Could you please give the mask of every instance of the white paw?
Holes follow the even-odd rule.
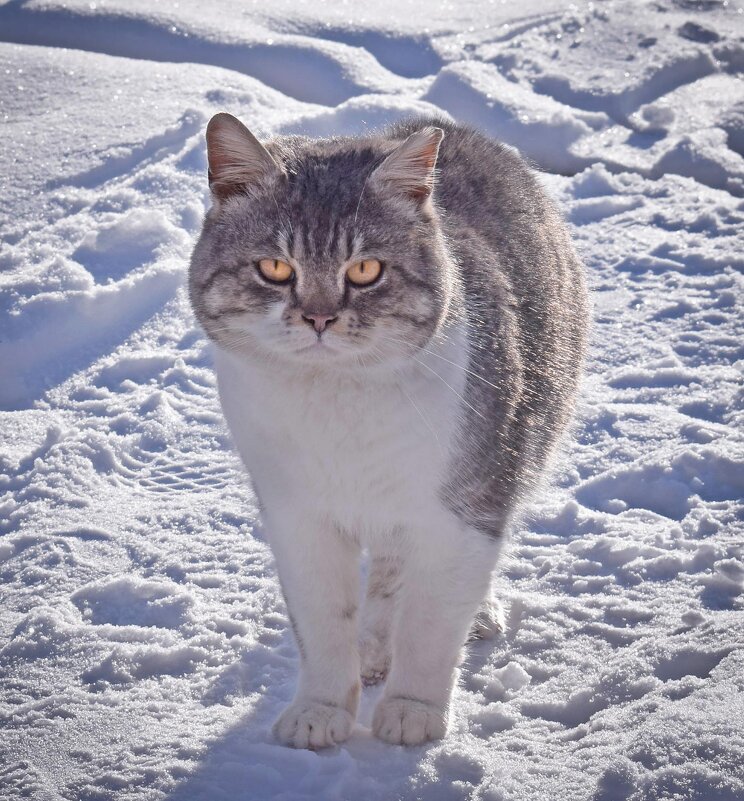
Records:
[[[389,644],[376,637],[364,637],[360,643],[361,679],[365,686],[375,685],[385,679],[390,667],[391,660]]]
[[[505,618],[505,614],[501,603],[497,600],[489,598],[483,601],[480,606],[471,625],[470,631],[468,637],[469,642],[476,640],[488,640],[493,639],[504,632],[506,628]]]
[[[446,710],[431,704],[411,699],[391,697],[382,699],[376,707],[373,718],[372,728],[374,735],[390,744],[417,745],[430,740],[440,739],[445,736],[447,725],[447,715]]]
[[[354,720],[348,711],[340,707],[309,700],[310,701],[296,701],[286,708],[274,725],[273,730],[274,735],[282,744],[297,748],[315,749],[331,746],[346,740],[349,736],[354,724]]]

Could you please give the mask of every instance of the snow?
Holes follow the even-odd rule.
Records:
[[[653,3],[463,2],[422,6],[413,0],[368,4],[289,1],[234,3],[27,0],[0,4],[0,111],[4,124],[0,202],[0,732],[0,798],[214,801],[221,799],[536,799],[738,801],[744,797],[744,422],[741,367],[744,353],[744,10],[738,0],[663,0]],[[596,323],[579,415],[550,484],[543,487],[505,557],[495,586],[507,609],[504,636],[467,647],[447,739],[415,750],[383,745],[367,729],[380,688],[365,689],[359,723],[345,746],[321,753],[290,751],[272,741],[269,726],[292,692],[299,660],[257,511],[221,418],[208,347],[189,310],[184,287],[185,265],[207,201],[203,129],[211,113],[236,113],[258,132],[354,133],[415,113],[441,112],[469,122],[523,150],[563,208],[590,273]]]

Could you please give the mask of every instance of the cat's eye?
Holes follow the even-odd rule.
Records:
[[[286,283],[291,280],[294,275],[294,271],[292,267],[284,261],[276,259],[261,259],[258,263],[258,269],[263,278],[272,283]]]
[[[364,286],[369,285],[376,281],[380,276],[382,272],[382,264],[377,259],[369,259],[354,263],[346,272],[347,279],[353,284],[359,286]]]

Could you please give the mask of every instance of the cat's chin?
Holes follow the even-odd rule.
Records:
[[[376,352],[373,356],[370,349],[340,346],[321,342],[296,349],[272,353],[271,363],[278,365],[282,363],[294,371],[305,369],[314,373],[365,374],[363,375],[386,374],[400,367],[405,360],[396,355],[392,360],[380,357]]]
[[[356,352],[354,350],[338,348],[320,343],[316,345],[312,345],[284,355],[286,361],[294,367],[303,366],[315,370],[320,369],[337,370],[347,372],[351,370],[365,370],[369,364],[364,362],[364,355]]]
[[[402,352],[397,348],[393,350],[381,343],[370,342],[364,346],[355,346],[340,342],[326,341],[322,340],[291,351],[275,352],[274,357],[295,367],[302,365],[314,371],[321,370],[338,371],[346,373],[385,374],[403,369],[410,364],[418,349],[412,346],[408,352]]]
[[[294,371],[304,367],[314,371],[323,369],[348,371],[354,369],[360,370],[370,364],[365,359],[366,351],[359,349],[341,347],[321,340],[295,348],[279,348],[262,346],[255,341],[251,347],[239,348],[227,348],[232,354],[242,360],[255,363],[264,363],[279,368],[283,366]]]
[[[412,363],[419,348],[411,344],[407,352],[401,352],[398,347],[391,349],[386,343],[371,341],[363,346],[355,346],[339,341],[321,339],[302,344],[297,347],[278,347],[270,345],[256,337],[238,347],[232,347],[217,340],[215,344],[234,358],[245,362],[298,372],[305,370],[312,372],[375,375],[388,375],[404,369]]]

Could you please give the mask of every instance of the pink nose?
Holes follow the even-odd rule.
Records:
[[[337,320],[337,316],[333,315],[323,314],[308,313],[306,314],[302,314],[302,319],[310,325],[314,327],[315,331],[320,334],[324,331],[326,327]]]

